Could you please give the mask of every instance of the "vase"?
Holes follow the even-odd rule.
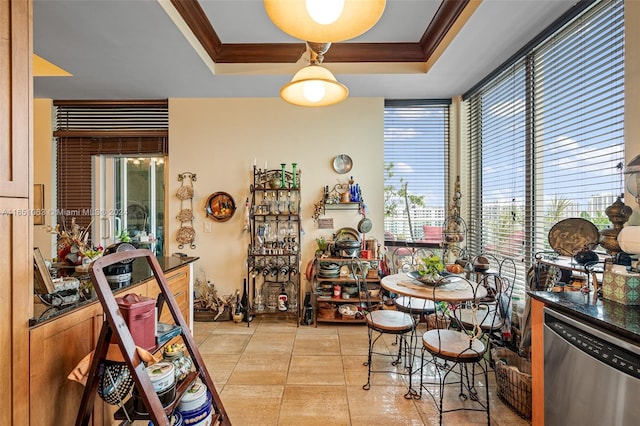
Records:
[[[297,167],[297,163],[292,163],[292,187],[293,189],[297,189],[297,173],[296,169]]]

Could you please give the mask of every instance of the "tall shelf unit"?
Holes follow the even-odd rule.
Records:
[[[253,168],[253,182],[250,187],[251,199],[249,217],[249,225],[250,241],[248,249],[247,274],[249,288],[251,311],[250,318],[268,314],[295,317],[296,325],[300,324],[300,270],[301,260],[300,256],[301,238],[300,213],[301,200],[300,193],[300,173],[292,163],[292,171],[286,171],[283,163],[281,169],[265,169]]]

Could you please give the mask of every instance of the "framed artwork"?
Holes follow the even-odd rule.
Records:
[[[44,184],[34,184],[34,189],[33,193],[34,201],[34,216],[33,214],[34,225],[45,225],[44,197]]]
[[[51,293],[55,291],[54,284],[45,262],[44,258],[41,252],[38,247],[34,247],[34,285],[35,289],[38,294],[47,294]]]

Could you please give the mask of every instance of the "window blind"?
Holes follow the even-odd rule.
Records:
[[[621,165],[624,160],[623,124],[624,108],[624,2],[617,0],[592,2],[586,9],[582,3],[578,15],[563,18],[563,24],[553,23],[554,31],[524,52],[465,96],[468,114],[469,150],[472,172],[468,185],[471,200],[470,243],[473,252],[492,251],[520,260],[518,292],[524,289],[524,276],[537,251],[549,249],[548,232],[555,223],[567,217],[584,217],[602,228],[612,226],[603,211],[622,192]]]
[[[384,157],[385,165],[384,198],[385,218],[384,223],[385,239],[432,242],[441,241],[441,228],[445,219],[446,205],[445,193],[447,184],[449,129],[449,110],[450,100],[413,100],[409,101],[389,100],[385,101],[384,124]]]

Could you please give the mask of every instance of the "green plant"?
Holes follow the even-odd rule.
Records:
[[[127,230],[121,230],[120,234],[119,232],[116,238],[120,240],[120,242],[128,243],[131,242],[131,238]]]
[[[439,257],[435,255],[430,256],[421,258],[419,262],[417,270],[421,276],[435,276],[444,270],[444,265],[442,261]]]

